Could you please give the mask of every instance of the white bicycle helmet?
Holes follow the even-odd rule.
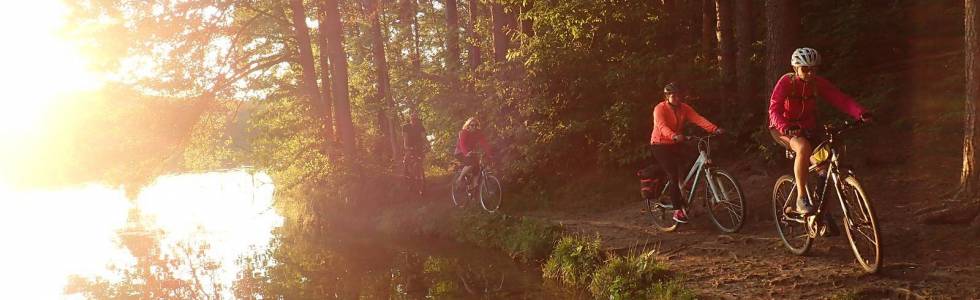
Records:
[[[795,67],[802,66],[813,67],[819,65],[821,60],[819,53],[815,49],[809,48],[803,47],[805,48],[799,48],[794,51],[791,58],[791,65]]]

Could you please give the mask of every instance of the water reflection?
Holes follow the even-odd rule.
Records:
[[[273,189],[270,178],[263,174],[250,174],[242,170],[160,177],[133,201],[127,200],[123,191],[97,185],[45,191],[21,191],[0,186],[0,235],[6,239],[0,249],[0,290],[11,299],[105,298],[133,297],[146,298],[229,298],[233,295],[231,288],[239,270],[235,260],[242,256],[265,252],[274,228],[282,224],[282,218],[271,209]]]
[[[9,299],[314,299],[438,299],[481,298],[569,299],[569,295],[541,283],[540,274],[534,267],[517,264],[500,253],[439,240],[395,239],[372,234],[370,229],[337,227],[329,232],[310,232],[296,222],[285,221],[273,208],[273,186],[268,176],[239,171],[161,177],[141,192],[136,200],[129,202],[121,191],[95,185],[57,191],[16,191],[0,188],[0,233],[7,239],[0,252],[0,288]]]

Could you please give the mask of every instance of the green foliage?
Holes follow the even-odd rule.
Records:
[[[667,281],[670,277],[669,271],[653,259],[653,252],[648,252],[641,255],[614,256],[606,261],[601,267],[597,269],[589,286],[590,292],[598,299],[650,299],[664,292],[654,290],[649,287]]]
[[[528,218],[522,218],[511,226],[502,241],[504,250],[512,257],[517,258],[524,262],[532,262],[540,261],[547,258],[555,244],[558,234],[557,227],[547,222]]]
[[[600,252],[600,241],[598,236],[591,238],[580,236],[569,235],[561,237],[551,255],[542,267],[543,275],[547,278],[555,279],[567,284],[572,285],[584,286],[591,281],[594,273],[600,266],[602,262],[602,258]]]

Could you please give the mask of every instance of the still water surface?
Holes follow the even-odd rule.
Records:
[[[135,200],[128,200],[123,191],[96,184],[55,190],[16,190],[0,185],[0,235],[4,241],[0,254],[0,293],[11,299],[100,299],[109,298],[174,299],[273,299],[374,298],[411,299],[434,298],[568,298],[574,296],[541,281],[540,273],[534,268],[516,263],[498,253],[440,240],[397,239],[352,232],[339,232],[326,236],[283,231],[284,219],[273,208],[274,186],[268,175],[238,170],[165,176],[143,189]]]

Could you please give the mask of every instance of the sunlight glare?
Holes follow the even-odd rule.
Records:
[[[4,108],[0,113],[0,139],[6,141],[37,133],[43,114],[60,98],[67,97],[73,92],[93,90],[99,87],[102,82],[101,77],[88,70],[86,60],[76,45],[59,34],[69,10],[61,0],[35,0],[33,1],[18,1],[16,7],[8,7],[0,11],[0,36],[11,42],[0,48],[0,55],[4,60],[4,70],[0,74],[0,82],[4,95],[0,100]]]
[[[102,278],[114,283],[122,279],[121,274],[110,271],[109,265],[125,268],[135,265],[136,259],[120,242],[120,234],[146,234],[146,232],[125,232],[128,213],[133,204],[122,190],[98,185],[89,185],[57,190],[17,190],[0,184],[0,235],[5,239],[0,251],[0,290],[8,299],[76,299],[81,295],[63,295],[69,276],[77,275],[87,279]],[[240,169],[216,172],[162,176],[140,193],[135,203],[145,218],[144,223],[152,226],[147,232],[162,230],[160,246],[163,253],[173,253],[179,243],[208,243],[207,257],[221,265],[214,278],[223,288],[213,293],[232,299],[231,287],[240,269],[235,261],[242,256],[265,251],[273,237],[272,229],[281,225],[284,219],[272,208],[274,187],[269,176],[263,173],[251,174]]]

